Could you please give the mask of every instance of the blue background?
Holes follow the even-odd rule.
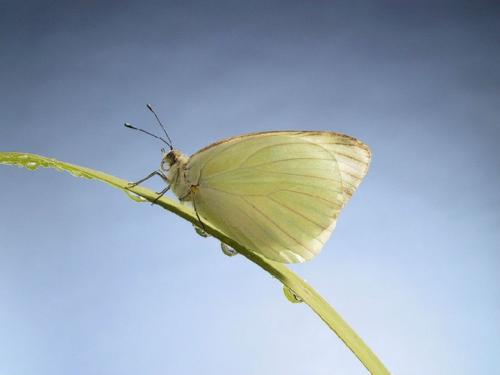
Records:
[[[254,131],[289,129],[340,131],[359,138],[371,146],[374,159],[369,174],[341,216],[336,231],[319,256],[310,262],[292,267],[326,297],[395,374],[500,374],[500,203],[499,6],[483,1],[318,1],[314,2],[172,1],[0,1],[0,150],[34,152],[105,171],[132,181],[159,167],[161,145],[155,140],[122,128],[124,120],[157,132],[144,103],[153,103],[168,127],[176,147],[189,154],[221,138]],[[304,305],[291,305],[284,297],[279,283],[243,257],[224,257],[216,240],[197,237],[190,224],[157,207],[136,204],[111,187],[47,170],[35,172],[0,166],[0,374],[120,374],[366,374],[364,368],[336,336]],[[148,184],[159,190],[160,180]]]

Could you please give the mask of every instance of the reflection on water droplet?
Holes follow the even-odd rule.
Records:
[[[146,200],[145,198],[129,191],[125,191],[125,192],[129,198],[130,198],[136,202],[145,202]]]
[[[32,170],[36,170],[39,166],[36,162],[29,162],[25,164],[25,167],[28,169]]]
[[[21,159],[27,159],[28,157],[28,155],[22,154],[24,155],[19,155],[18,158]]]
[[[200,227],[194,224],[193,225],[193,226],[197,234],[200,235],[200,236],[205,238],[209,236],[207,232]]]
[[[234,249],[226,244],[222,242],[221,243],[221,248],[224,254],[228,256],[234,256],[238,254],[238,252]]]
[[[283,291],[285,296],[290,302],[295,303],[299,303],[303,302],[303,299],[298,296],[293,290],[284,285],[283,287]]]

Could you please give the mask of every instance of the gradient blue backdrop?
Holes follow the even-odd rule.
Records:
[[[188,154],[218,139],[247,132],[286,129],[336,130],[358,137],[371,146],[373,153],[372,169],[340,219],[335,233],[316,260],[293,267],[335,306],[395,374],[500,374],[499,186],[500,165],[498,5],[480,1],[325,1],[309,2],[199,1],[0,1],[0,150],[33,152],[99,169],[135,181],[160,165],[160,143],[121,127],[124,120],[155,130],[144,103],[153,103],[166,123],[176,146]],[[225,258],[214,240],[198,237],[186,222],[160,208],[136,204],[111,187],[47,170],[35,172],[0,166],[0,375],[257,374],[366,374],[364,368],[336,336],[306,306],[287,303],[278,283],[243,257]],[[149,186],[160,188],[159,180]]]

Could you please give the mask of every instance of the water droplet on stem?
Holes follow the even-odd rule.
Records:
[[[303,299],[296,294],[293,290],[288,287],[284,285],[283,287],[283,291],[286,298],[292,303],[302,303],[303,301]]]
[[[207,232],[200,227],[194,224],[193,225],[193,226],[197,234],[200,235],[200,236],[205,238],[209,236]]]
[[[32,161],[25,163],[25,167],[30,170],[35,170],[39,167],[38,163]]]
[[[228,245],[222,242],[221,243],[221,248],[223,253],[228,256],[234,256],[238,254],[238,252],[234,249]]]
[[[141,196],[136,194],[129,191],[125,191],[125,192],[129,198],[130,198],[136,202],[145,202],[146,200],[145,198]]]

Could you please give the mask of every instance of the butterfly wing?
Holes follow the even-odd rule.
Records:
[[[202,220],[206,220],[246,247],[273,260],[286,263],[303,262],[317,255],[334,229],[338,215],[365,175],[370,161],[370,152],[367,146],[354,138],[331,132],[286,131],[257,133],[227,139],[209,146],[191,156],[188,163],[189,180],[198,182],[193,198],[198,213]]]

